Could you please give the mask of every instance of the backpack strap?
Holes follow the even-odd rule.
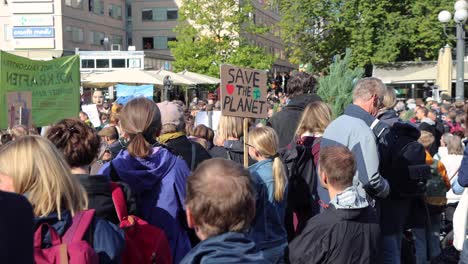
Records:
[[[88,209],[90,210],[85,210],[78,213],[73,217],[73,220],[72,224],[64,234],[62,239],[64,244],[69,244],[73,242],[77,242],[83,240],[84,235],[88,229],[94,217],[95,211],[94,209]]]
[[[121,187],[120,187],[118,183],[112,182],[111,183],[112,199],[116,210],[119,221],[120,221],[124,220],[122,219],[128,216],[128,214],[125,197]]]
[[[191,171],[194,171],[195,167],[196,159],[196,147],[194,142],[191,142],[191,149],[192,153],[190,154],[192,154],[191,163]]]

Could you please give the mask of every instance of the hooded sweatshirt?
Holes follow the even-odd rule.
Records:
[[[204,264],[221,263],[225,264],[244,263],[242,264],[254,263],[258,264],[269,263],[264,258],[262,253],[256,249],[256,244],[243,233],[229,232],[217,236],[211,237],[201,242],[188,253],[180,263],[183,264]]]
[[[289,245],[289,257],[290,263],[374,263],[379,259],[380,245],[380,230],[378,221],[374,209],[369,206],[365,197],[360,196],[356,187],[349,187],[334,198],[324,212],[313,217],[299,236],[294,239]]]
[[[185,203],[186,191],[185,189],[186,179],[190,172],[184,160],[163,147],[154,147],[151,155],[144,159],[133,157],[129,154],[127,150],[120,152],[112,162],[112,164],[118,177],[129,186],[136,197],[138,211],[143,219],[160,228],[164,231],[169,241],[174,262],[178,263],[190,249],[190,242],[186,232],[183,227],[185,212]],[[100,174],[111,176],[111,168],[107,162],[101,169]]]

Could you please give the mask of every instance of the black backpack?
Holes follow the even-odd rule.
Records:
[[[320,144],[321,138],[316,138],[312,144],[307,145],[299,144],[294,141],[285,147],[279,150],[279,154],[285,165],[287,170],[288,184],[288,207],[295,211],[299,210],[304,211],[312,210],[315,207],[319,207],[317,200],[318,200],[317,190],[318,178],[316,172],[316,167],[314,163],[314,156],[312,152],[313,147],[317,144]]]
[[[426,182],[431,176],[431,170],[430,166],[426,164],[426,153],[424,147],[418,141],[420,134],[419,129],[409,123],[398,121],[391,126],[383,122],[379,121],[374,123],[371,127],[377,138],[379,152],[380,166],[379,170],[382,176],[388,180],[391,188],[391,196],[396,198],[409,197],[420,197],[424,195],[426,191]]]

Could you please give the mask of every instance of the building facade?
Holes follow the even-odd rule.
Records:
[[[119,45],[121,50],[126,50],[130,46],[135,46],[136,50],[143,50],[145,54],[144,68],[172,70],[171,63],[174,59],[168,46],[169,41],[177,40],[174,30],[178,23],[179,9],[183,0],[0,0],[0,49],[23,56],[36,59],[50,59],[64,55],[74,54],[76,48],[82,51],[100,51],[111,50],[111,45]],[[262,47],[277,58],[272,71],[284,72],[296,68],[287,61],[278,24],[280,17],[277,6],[268,6],[264,0],[253,0],[254,11],[250,15],[254,23],[258,25],[271,27],[270,32],[261,35],[253,35],[246,33],[238,32],[252,44]]]
[[[1,0],[0,5],[0,49],[23,56],[36,59],[50,59],[64,55],[74,54],[76,48],[83,50],[110,50],[112,44],[120,45],[122,49],[126,47],[126,41],[125,0]]]

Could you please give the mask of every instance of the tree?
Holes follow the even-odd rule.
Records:
[[[266,32],[267,28],[255,26],[248,14],[252,14],[253,8],[248,2],[244,4],[239,4],[239,1],[231,0],[184,0],[179,11],[179,24],[175,30],[178,36],[176,41],[169,44],[172,53],[175,59],[174,66],[176,70],[184,70],[184,69],[214,76],[219,76],[219,66],[224,63],[233,64],[237,66],[261,69],[269,69],[273,63],[275,58],[263,49],[249,43],[244,36],[247,34],[262,34]]]
[[[363,76],[364,72],[364,68],[352,68],[351,63],[352,51],[348,49],[343,59],[339,55],[335,57],[334,61],[329,68],[329,74],[319,79],[319,88],[317,92],[324,102],[328,103],[332,108],[335,118],[343,113],[346,106],[352,103],[352,92],[355,82]]]
[[[437,58],[438,50],[445,45],[448,40],[443,33],[442,25],[437,18],[438,13],[444,9],[453,9],[453,0],[410,0],[388,1],[362,0],[282,0],[281,5],[282,19],[281,23],[283,39],[293,62],[298,63],[311,62],[317,70],[325,70],[332,61],[333,56],[344,53],[347,48],[353,49],[353,54],[350,61],[352,66],[368,66],[373,64],[399,61],[432,60]]]

